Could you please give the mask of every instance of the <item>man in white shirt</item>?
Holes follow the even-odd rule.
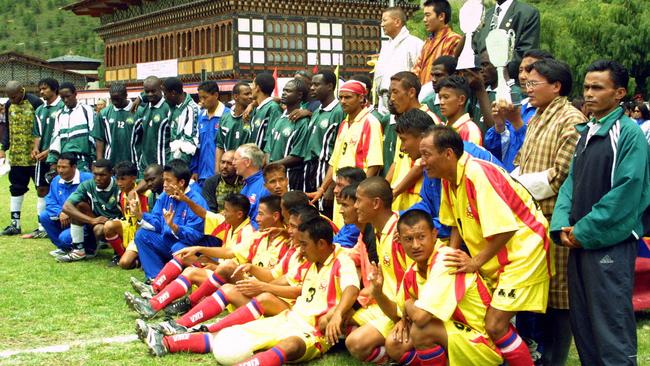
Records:
[[[382,15],[381,26],[385,34],[389,37],[388,41],[383,42],[379,57],[376,64],[373,84],[376,89],[377,95],[381,97],[383,93],[387,93],[390,88],[390,77],[396,73],[402,71],[410,71],[414,65],[421,51],[424,42],[420,39],[410,34],[406,27],[406,15],[402,9],[398,7],[392,7],[385,10]],[[379,98],[379,112],[384,114],[388,112],[387,106],[383,98]]]

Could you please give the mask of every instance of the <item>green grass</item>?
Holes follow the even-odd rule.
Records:
[[[140,272],[105,267],[111,256],[110,251],[105,250],[95,259],[73,264],[58,264],[48,254],[52,247],[48,240],[26,240],[0,237],[0,351],[28,349],[63,344],[71,342],[132,334],[135,316],[124,304],[122,293],[129,289],[128,278],[133,275],[140,276]],[[214,358],[210,355],[175,354],[158,360],[148,355],[145,345],[137,341],[123,344],[95,344],[83,346],[73,346],[70,351],[61,353],[23,354],[0,359],[0,365],[181,365],[214,364]],[[639,350],[639,364],[650,364],[650,313],[639,314],[638,328]],[[310,364],[319,366],[358,365],[343,349]],[[36,226],[35,195],[31,190],[25,201],[23,212],[23,227],[26,232]],[[0,207],[7,208],[9,203],[8,183],[5,177],[0,180]],[[9,224],[8,212],[1,212],[0,227]],[[576,354],[572,349],[569,365],[579,365]]]

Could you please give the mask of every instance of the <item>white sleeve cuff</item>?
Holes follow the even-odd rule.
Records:
[[[513,177],[521,183],[532,195],[535,199],[539,201],[556,195],[556,192],[552,188],[548,180],[548,170],[545,171],[525,174]]]
[[[141,220],[140,225],[140,227],[146,230],[153,231],[155,231],[155,227],[151,224],[144,220]]]

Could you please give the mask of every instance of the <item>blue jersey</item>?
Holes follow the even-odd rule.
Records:
[[[67,183],[58,175],[54,178],[50,184],[50,188],[49,192],[45,198],[47,215],[52,219],[57,219],[62,211],[64,203],[73,192],[75,192],[80,183],[87,180],[93,179],[93,174],[86,172],[81,172],[77,169],[75,175],[70,183]]]
[[[342,246],[340,247],[351,248],[357,244],[357,240],[360,234],[360,230],[355,225],[351,224],[345,224],[333,238],[333,243]]]
[[[258,225],[255,219],[258,211],[259,201],[262,198],[270,195],[270,192],[265,188],[263,174],[261,170],[245,179],[244,180],[244,185],[240,193],[248,198],[250,203],[249,215],[252,226],[256,229],[258,229]]]
[[[225,113],[230,113],[230,109],[226,108],[221,102],[216,111],[214,116],[210,118],[206,109],[200,111],[198,120],[199,144],[198,152],[193,155],[190,165],[192,172],[198,174],[198,180],[200,184],[205,180],[215,174],[216,140],[221,116]]]

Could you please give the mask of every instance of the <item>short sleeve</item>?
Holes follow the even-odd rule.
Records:
[[[353,261],[345,254],[337,255],[337,259],[340,263],[339,274],[339,282],[341,291],[345,290],[346,288],[351,286],[359,289],[360,287],[358,274],[355,266]]]
[[[441,224],[448,226],[457,226],[452,204],[449,199],[448,189],[448,184],[442,184],[439,213],[439,220]]]
[[[370,121],[370,143],[368,153],[366,158],[367,162],[367,167],[376,166],[383,166],[384,162],[383,155],[383,135],[381,130],[381,126],[379,122],[375,120],[376,121]]]
[[[210,211],[206,211],[205,223],[204,228],[204,234],[213,236],[219,238],[217,239],[225,240],[225,235],[230,225],[225,222],[225,217],[221,214],[215,213]]]
[[[504,187],[511,187],[508,181],[500,172],[496,171],[488,177],[484,172],[477,172],[466,177],[472,182],[477,193],[476,198],[477,209],[483,237],[487,238],[497,234],[515,231],[519,229],[519,225],[512,208],[508,204],[502,197],[507,197],[508,193],[504,192]],[[525,206],[524,209],[529,210]]]
[[[426,282],[419,290],[418,300],[415,301],[415,306],[426,311],[442,321],[450,320],[457,306],[455,290],[456,279],[456,275],[450,274],[451,268],[446,266],[443,261],[436,261],[430,271]],[[463,276],[470,274],[462,274]]]
[[[84,201],[87,196],[88,192],[88,187],[90,186],[85,182],[90,182],[88,181],[81,183],[73,193],[68,197],[67,201],[75,205],[83,201]]]

